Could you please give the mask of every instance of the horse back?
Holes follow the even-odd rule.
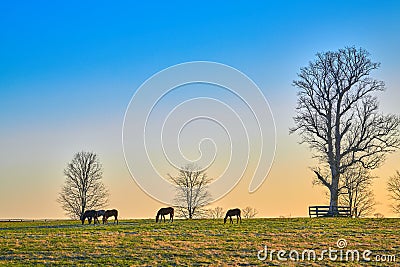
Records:
[[[170,207],[166,207],[168,208],[161,208],[158,212],[159,215],[161,215],[174,214],[174,208]]]
[[[113,216],[117,217],[118,215],[118,210],[114,209],[110,210],[106,210],[104,214],[105,217],[109,217]]]
[[[239,215],[240,217],[241,213],[241,210],[238,208],[234,208],[236,209],[232,209],[228,210],[226,216],[234,216]]]

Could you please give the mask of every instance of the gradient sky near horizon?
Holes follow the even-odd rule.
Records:
[[[132,96],[140,85],[155,73],[176,64],[195,60],[219,62],[234,67],[247,75],[259,86],[269,103],[275,119],[277,134],[277,148],[274,162],[268,177],[259,190],[252,194],[247,193],[251,177],[244,177],[230,193],[212,205],[227,208],[253,206],[259,211],[259,216],[273,217],[307,216],[308,206],[327,203],[324,189],[312,185],[313,175],[308,167],[316,165],[306,145],[299,145],[299,136],[288,134],[296,104],[296,90],[291,84],[300,68],[315,58],[316,53],[351,46],[362,47],[369,51],[373,60],[381,63],[380,69],[372,73],[372,77],[385,81],[387,90],[379,96],[382,112],[400,114],[400,51],[400,1],[285,1],[227,2],[205,1],[190,3],[186,1],[152,2],[123,1],[111,4],[106,1],[2,1],[0,7],[0,218],[65,218],[64,212],[56,200],[64,181],[63,170],[76,152],[84,150],[98,153],[104,168],[104,181],[111,194],[109,207],[120,209],[121,218],[142,218],[153,217],[156,210],[163,205],[142,192],[132,179],[125,165],[121,142],[122,123],[125,111]],[[385,189],[387,178],[400,169],[400,153],[396,152],[388,157],[384,165],[373,173],[380,177],[374,183],[378,211],[386,216],[394,216],[389,207],[391,202]]]

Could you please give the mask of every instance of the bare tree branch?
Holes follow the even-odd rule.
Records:
[[[317,176],[317,179],[325,186],[329,188],[330,188],[330,184],[327,182],[326,178],[325,178],[316,170],[314,170],[314,172]]]
[[[247,219],[252,218],[254,218],[258,213],[258,211],[254,208],[248,206],[247,208],[246,206],[246,208],[242,210],[243,217]]]
[[[394,176],[390,177],[387,186],[387,188],[390,194],[390,198],[395,202],[392,204],[392,208],[395,213],[400,214],[400,172],[396,170],[396,174]]]
[[[371,176],[369,170],[365,168],[360,164],[347,169],[345,173],[342,176],[340,183],[341,185],[339,190],[340,194],[339,201],[340,205],[349,206],[351,209],[354,217],[365,217],[373,214],[376,203],[374,199],[374,194],[372,190],[372,180],[376,178],[376,177]]]
[[[223,208],[218,206],[213,209],[209,209],[208,212],[208,217],[212,219],[219,219],[223,218],[224,214],[224,212]]]

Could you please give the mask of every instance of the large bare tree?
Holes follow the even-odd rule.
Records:
[[[364,168],[360,164],[347,169],[345,173],[343,173],[339,188],[339,204],[345,206],[350,206],[353,216],[357,218],[361,217],[365,217],[373,214],[374,208],[376,204],[374,198],[374,194],[372,188],[372,182],[375,177],[371,175],[369,170]]]
[[[78,219],[87,210],[104,208],[108,201],[108,192],[103,183],[102,182],[102,176],[103,174],[102,167],[96,154],[91,152],[80,152],[75,154],[72,160],[64,170],[64,174],[66,177],[65,183],[60,193],[58,200],[67,215],[74,219]]]
[[[174,177],[169,175],[170,180],[175,184],[177,189],[177,193],[175,199],[175,204],[177,208],[180,215],[188,219],[192,219],[196,217],[200,217],[204,215],[205,212],[204,207],[209,204],[211,200],[211,196],[207,190],[207,185],[212,181],[206,176],[205,170],[200,170],[196,165],[190,164],[185,166],[180,169],[178,175]]]
[[[384,83],[370,77],[370,72],[376,69],[381,65],[371,61],[368,52],[361,48],[347,47],[334,52],[317,53],[315,60],[306,67],[302,68],[298,75],[299,79],[292,84],[299,89],[298,96],[298,103],[294,120],[296,126],[290,129],[290,133],[297,132],[302,136],[302,143],[307,143],[324,169],[329,170],[328,175],[321,173],[318,168],[314,170],[321,183],[329,189],[331,213],[336,211],[333,207],[338,206],[339,184],[341,176],[349,168],[359,163],[366,169],[376,169],[384,160],[386,154],[398,148],[400,144],[399,133],[400,118],[395,115],[384,115],[379,113],[376,93],[384,90]]]
[[[394,202],[392,205],[392,206],[393,211],[400,215],[400,172],[398,171],[397,170],[395,175],[390,177],[388,183],[387,187],[391,198]]]

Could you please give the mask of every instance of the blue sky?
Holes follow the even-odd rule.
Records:
[[[262,1],[250,4],[244,1],[233,3],[209,1],[193,5],[183,1],[163,3],[152,2],[144,3],[125,2],[111,5],[106,1],[90,1],[85,3],[42,1],[1,2],[0,24],[2,28],[0,48],[0,86],[5,97],[13,99],[17,96],[24,99],[21,95],[28,94],[27,102],[38,97],[44,100],[57,100],[61,97],[92,96],[91,92],[104,93],[109,101],[108,88],[115,84],[114,94],[121,95],[121,85],[135,88],[146,77],[165,67],[186,61],[197,60],[221,61],[257,75],[254,79],[261,80],[274,69],[306,62],[317,52],[349,45],[363,46],[379,59],[387,53],[393,53],[399,42],[399,3],[395,1],[344,1],[340,2]]]
[[[1,1],[0,6],[0,132],[2,148],[0,152],[0,200],[6,193],[20,190],[25,181],[35,177],[39,184],[44,185],[51,180],[50,186],[55,193],[50,197],[53,202],[63,180],[62,169],[75,152],[84,149],[100,151],[111,174],[119,173],[121,157],[120,137],[123,114],[136,88],[153,74],[171,65],[194,60],[208,60],[230,65],[244,72],[258,84],[269,101],[277,120],[278,139],[278,157],[285,158],[287,151],[286,143],[279,140],[286,140],[294,110],[296,92],[291,83],[299,69],[314,58],[315,53],[350,46],[362,47],[368,50],[374,60],[382,62],[382,68],[375,73],[377,77],[384,80],[388,87],[387,95],[382,100],[384,111],[398,113],[400,45],[400,1],[258,1],[254,2],[202,1],[196,4],[185,1],[154,2],[148,1],[123,1],[116,3],[104,1]],[[16,170],[18,164],[35,165],[34,169]],[[293,136],[289,144],[297,144]],[[58,209],[56,203],[49,209]]]

